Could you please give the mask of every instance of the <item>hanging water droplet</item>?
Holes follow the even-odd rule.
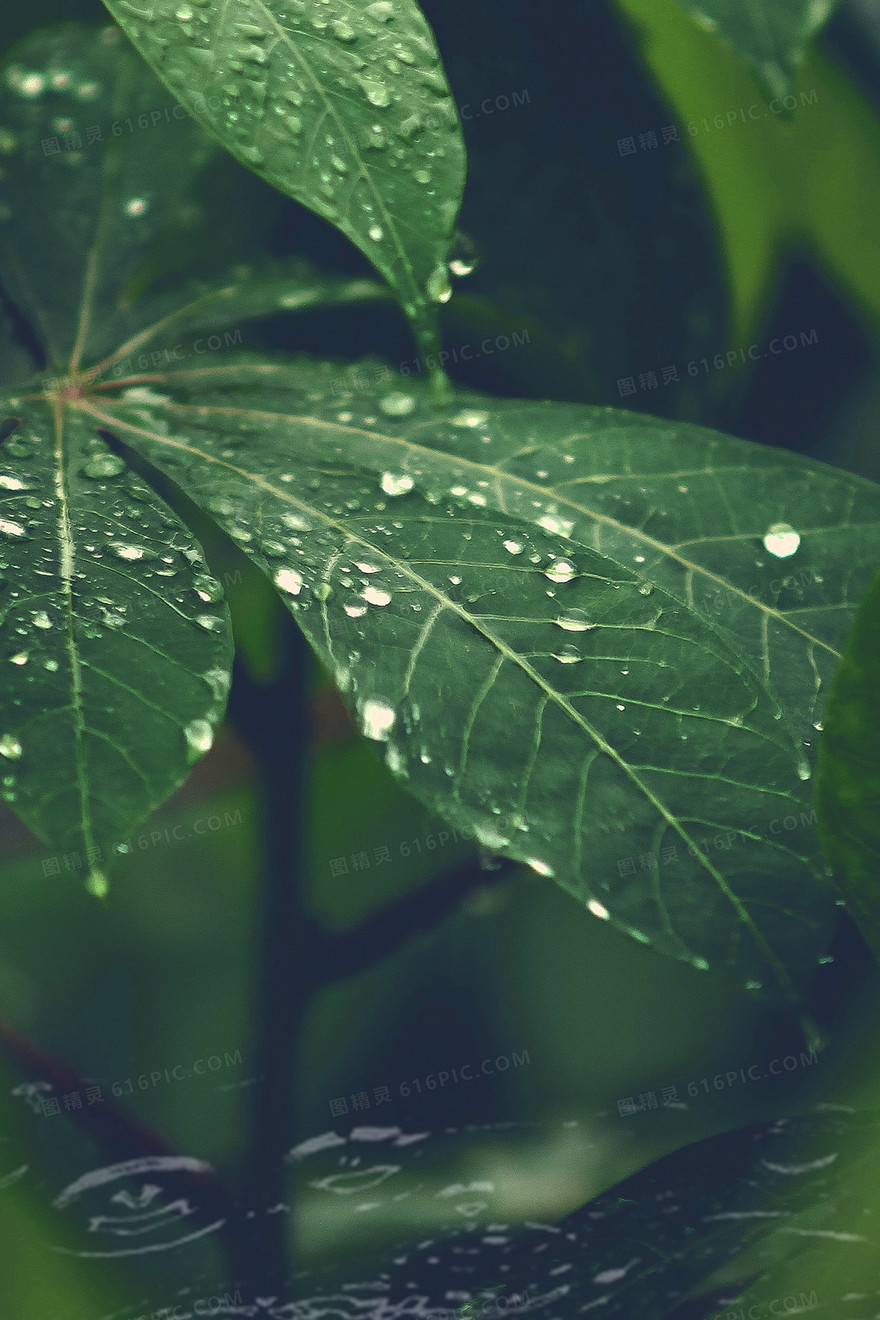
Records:
[[[574,564],[570,560],[564,559],[556,559],[544,573],[545,577],[556,583],[566,583],[572,580],[576,575],[576,569]]]
[[[399,392],[392,392],[381,399],[379,405],[382,411],[390,416],[405,416],[411,414],[416,405],[414,398],[410,395]]]
[[[584,611],[573,609],[555,620],[556,625],[566,631],[573,632],[582,632],[590,630],[597,626],[595,622],[591,621]]]
[[[290,595],[298,596],[302,590],[303,584],[303,579],[300,573],[292,569],[279,569],[274,576],[275,585]]]
[[[603,920],[610,920],[610,914],[608,909],[596,899],[590,899],[587,904],[588,910],[595,916]]]
[[[364,702],[361,711],[361,726],[365,736],[375,740],[387,741],[389,734],[395,723],[396,717],[393,708],[381,699],[371,698]]]
[[[384,493],[390,496],[399,496],[411,491],[414,483],[412,477],[406,474],[397,474],[386,472],[382,475],[380,484]],[[0,524],[0,530],[2,530],[2,524]]]
[[[777,523],[772,525],[764,535],[763,544],[766,550],[778,558],[789,558],[798,550],[801,540],[799,533],[787,523]]]
[[[476,268],[479,263],[479,255],[476,245],[472,239],[462,231],[458,231],[456,235],[449,264],[450,273],[459,278],[464,278],[470,275]]]
[[[439,264],[432,273],[427,282],[426,289],[429,298],[433,301],[444,303],[448,302],[453,294],[447,267]]]
[[[0,755],[10,760],[18,760],[22,755],[22,744],[14,735],[6,733],[0,739]]]
[[[188,724],[184,731],[187,744],[194,757],[205,753],[210,750],[213,744],[213,728],[206,719],[197,719]]]

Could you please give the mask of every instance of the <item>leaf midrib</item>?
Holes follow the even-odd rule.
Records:
[[[688,845],[729,903],[784,987],[791,987],[790,978],[742,902],[674,814],[642,779],[637,772],[587,720],[522,657],[505,643],[481,627],[478,619],[432,584],[415,573],[407,561],[398,559],[382,547],[354,533],[346,526],[321,510],[272,485],[268,480],[193,446],[135,425],[101,411],[82,398],[75,406],[99,421],[144,437],[167,448],[176,449],[227,470],[334,529],[350,543],[360,544],[374,554],[378,553],[398,570],[408,576],[443,608],[448,608],[482,636],[505,658],[514,664],[590,738],[598,751],[606,754],[633,783],[659,815]],[[681,937],[677,936],[683,948],[693,957]]]

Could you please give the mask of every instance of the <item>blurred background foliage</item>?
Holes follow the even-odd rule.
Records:
[[[581,400],[694,420],[880,478],[880,243],[880,4],[846,0],[798,73],[792,114],[747,116],[768,95],[737,57],[670,0],[557,0],[551,10],[522,0],[431,0],[426,5],[465,124],[470,175],[461,225],[482,259],[443,312],[447,348],[528,338],[450,367],[459,383],[499,394]],[[558,1216],[663,1153],[708,1134],[824,1102],[880,1103],[880,979],[852,925],[842,920],[832,962],[816,970],[809,1005],[828,1042],[814,1066],[714,1090],[711,1078],[803,1050],[799,1021],[743,996],[722,972],[702,974],[662,958],[592,919],[546,880],[523,874],[470,900],[436,930],[370,971],[319,995],[310,1018],[300,1074],[301,1126],[290,1142],[365,1122],[421,1131],[505,1123],[512,1128],[463,1135],[444,1165],[447,1179],[495,1181],[499,1217]],[[134,1091],[125,1103],[174,1147],[233,1172],[241,1160],[244,1107],[254,1086],[251,1017],[259,855],[259,810],[248,753],[229,731],[118,865],[107,904],[88,898],[76,870],[58,869],[5,808],[0,815],[0,1018],[102,1086],[240,1049],[242,1062],[211,1074]],[[63,1115],[44,1116],[20,1089],[22,1073],[0,1067],[0,1252],[9,1256],[2,1278],[14,1320],[85,1320],[133,1306],[158,1280],[186,1282],[196,1265],[222,1274],[210,1246],[134,1267],[46,1249],[64,1240],[52,1198],[98,1159]],[[444,827],[400,791],[376,755],[356,737],[325,676],[314,672],[309,816],[310,901],[330,924],[345,925],[468,853],[465,841],[429,848]],[[362,258],[338,234],[225,159],[206,175],[192,229],[171,239],[153,278],[170,282],[270,256],[302,254],[329,270],[366,272]],[[349,358],[369,352],[397,365],[415,359],[403,318],[389,304],[242,326],[243,346]],[[395,1240],[406,1225],[390,1203],[370,1217],[308,1188],[302,1172],[298,1214],[302,1264],[328,1263]],[[278,623],[267,587],[229,542],[199,524],[213,568],[229,588],[238,640],[252,673],[271,674]],[[0,26],[5,47],[39,23],[107,20],[98,0],[6,0]],[[525,1049],[529,1064],[473,1082],[401,1097],[400,1082]],[[780,1272],[780,1293],[834,1289],[834,1244],[822,1244],[811,1261]],[[391,1103],[334,1118],[331,1099],[388,1085]],[[814,342],[776,357],[765,351],[774,336],[815,332]],[[591,1141],[588,1158],[563,1137],[565,1120],[577,1120]],[[653,1092],[659,1107],[622,1117],[617,1102]],[[408,1218],[433,1227],[439,1203],[427,1197]],[[687,1108],[664,1108],[659,1093],[672,1084]],[[731,350],[747,358],[717,370],[712,359]],[[877,1186],[855,1189],[880,1214]],[[675,365],[680,380],[662,384],[662,368]]]

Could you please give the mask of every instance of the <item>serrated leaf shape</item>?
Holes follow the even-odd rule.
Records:
[[[3,797],[36,834],[58,852],[75,853],[92,872],[92,888],[103,887],[101,868],[116,846],[186,778],[195,759],[210,747],[215,723],[222,717],[231,669],[231,631],[220,585],[208,576],[200,550],[183,524],[96,434],[94,425],[75,413],[55,419],[47,405],[4,400],[1,414],[16,416],[20,425],[0,446],[0,750]]]
[[[771,839],[770,824],[806,807],[803,757],[758,677],[714,627],[635,572],[560,534],[484,507],[482,490],[425,499],[401,468],[364,473],[358,443],[313,420],[276,417],[233,392],[207,404],[183,404],[141,388],[121,400],[81,400],[79,407],[174,478],[265,570],[345,692],[367,737],[386,744],[386,762],[417,796],[461,827],[472,828],[485,848],[528,862],[636,938],[700,967],[727,962],[749,982],[791,989],[788,972],[823,949],[834,913],[810,830]]]
[[[187,225],[196,175],[217,148],[170,96],[115,26],[96,31],[70,25],[31,36],[11,51],[0,70],[0,273],[6,293],[16,302],[44,343],[51,364],[57,368],[72,357],[72,370],[118,344],[113,317],[125,283],[163,231]]]
[[[738,0],[678,0],[705,29],[715,32],[754,69],[772,96],[783,97],[788,93],[796,69],[802,60],[809,42],[829,19],[836,6],[836,0]]]
[[[273,185],[333,223],[363,251],[395,289],[424,348],[435,348],[436,302],[448,286],[445,266],[464,187],[465,161],[460,125],[431,31],[414,0],[382,0],[361,6],[345,0],[235,0],[219,5],[162,0],[107,0],[108,7],[146,58],[194,117],[243,163]]]

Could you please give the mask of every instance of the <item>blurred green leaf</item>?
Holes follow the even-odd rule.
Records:
[[[794,501],[809,485],[797,462],[714,434],[574,407],[477,401],[441,421],[412,396],[392,391],[337,412],[332,393],[336,368],[229,363],[228,388],[206,396],[170,373],[165,397],[82,400],[82,407],[178,482],[269,575],[350,701],[363,733],[386,746],[386,763],[420,799],[491,849],[527,862],[630,934],[696,966],[730,962],[748,982],[789,986],[788,969],[820,952],[833,908],[810,829],[789,842],[771,835],[771,822],[802,806],[809,769],[766,679],[778,667],[778,693],[801,703],[815,692],[819,642],[745,588],[770,512],[751,531],[725,528],[741,482],[744,505],[780,482],[778,462],[785,466]],[[700,570],[730,594],[735,633],[765,655],[764,678],[693,604],[693,578]],[[842,613],[815,605],[816,626],[834,632]],[[861,501],[879,499],[869,483],[854,483]],[[723,468],[731,502],[719,494],[717,468]],[[734,606],[741,604],[759,616],[751,626]],[[377,406],[389,418],[380,430],[370,412]],[[822,510],[832,528],[837,517],[831,500]],[[657,537],[670,518],[668,547]],[[849,482],[845,504],[856,522]],[[790,633],[795,656],[781,651]]]
[[[876,955],[880,958],[880,574],[876,575],[858,611],[854,625],[845,646],[826,709],[824,730],[819,741],[816,794],[820,834],[829,862],[833,866],[841,888]]]
[[[798,103],[787,118],[755,98],[755,87],[735,56],[681,14],[677,0],[617,0],[640,34],[643,53],[677,117],[682,137],[699,160],[724,242],[733,307],[733,345],[746,347],[768,306],[783,257],[791,250],[809,250],[827,268],[856,306],[880,327],[880,263],[873,220],[880,209],[880,119],[867,96],[834,60],[816,49],[808,55],[792,91]]]
[[[207,575],[202,553],[180,521],[78,415],[53,420],[49,406],[4,399],[0,411],[20,417],[20,427],[0,446],[0,487],[4,492],[0,529],[0,627],[4,646],[0,679],[2,796],[37,835],[61,853],[79,852],[90,871],[90,888],[100,893],[106,883],[98,862],[186,778],[192,763],[211,746],[214,724],[222,717],[231,669],[231,635],[221,585]]]
[[[107,6],[181,102],[230,152],[267,181],[334,224],[362,250],[395,289],[425,350],[436,350],[437,301],[448,297],[447,257],[452,241],[465,178],[465,158],[458,114],[451,97],[432,34],[414,0],[380,0],[361,9],[309,0],[240,0],[215,8],[195,0],[193,7],[170,0],[153,0],[146,9],[122,0],[107,0]]]
[[[703,28],[716,33],[755,70],[772,95],[784,96],[789,90],[794,71],[803,58],[807,44],[831,16],[837,0],[678,0]]]
[[[29,320],[56,368],[72,354],[72,368],[119,344],[114,316],[124,285],[154,243],[185,224],[198,171],[217,148],[183,112],[175,119],[167,92],[113,26],[97,31],[71,25],[29,37],[9,53],[0,72],[0,146],[4,167],[0,180],[0,275],[6,292]]]

